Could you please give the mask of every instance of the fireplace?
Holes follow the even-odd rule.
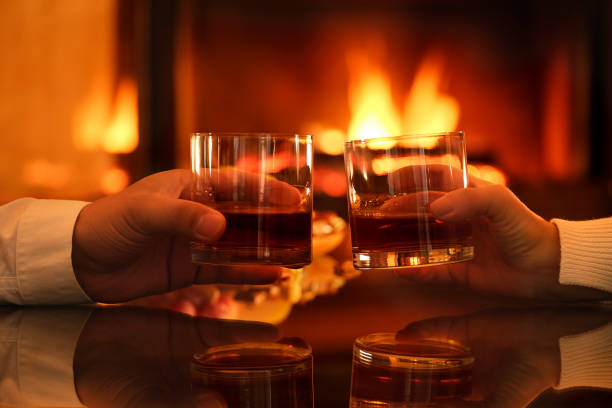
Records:
[[[523,200],[546,216],[582,217],[608,215],[612,207],[608,185],[612,177],[612,137],[610,131],[610,50],[612,9],[605,1],[567,2],[459,2],[451,1],[311,2],[307,6],[275,1],[262,2],[105,0],[97,5],[64,6],[54,18],[64,18],[71,28],[91,34],[89,56],[81,65],[91,64],[94,57],[101,60],[80,78],[84,90],[71,100],[56,100],[66,111],[62,119],[71,125],[53,127],[54,153],[48,158],[40,148],[35,157],[21,158],[14,164],[22,175],[1,199],[27,194],[58,197],[70,189],[69,197],[90,198],[114,192],[144,174],[177,166],[188,167],[188,137],[193,130],[303,132],[315,135],[315,207],[345,213],[342,141],[352,138],[461,129],[466,132],[471,174],[510,186]],[[51,43],[50,57],[63,50],[62,42],[79,35],[68,31]],[[12,135],[24,126],[10,122],[5,131]],[[25,7],[13,6],[13,14],[26,13]],[[73,14],[85,21],[77,28]],[[22,155],[31,154],[32,148],[21,148]],[[35,57],[18,55],[31,64]],[[77,183],[84,175],[94,181]],[[14,140],[5,146],[20,145],[15,135]],[[79,59],[73,56],[72,64],[79,68]],[[72,74],[68,72],[62,82],[67,84]],[[20,84],[8,89],[18,94]],[[6,56],[12,44],[4,43]],[[43,14],[27,17],[47,19]],[[39,70],[51,76],[44,65]]]

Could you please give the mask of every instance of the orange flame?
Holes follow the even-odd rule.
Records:
[[[431,53],[426,56],[421,63],[416,73],[411,89],[406,97],[404,111],[404,124],[403,129],[406,134],[413,134],[436,133],[455,130],[459,120],[460,111],[458,102],[451,96],[439,91],[443,68],[443,59],[440,55]]]
[[[103,149],[109,153],[129,153],[135,150],[138,144],[138,117],[137,92],[135,83],[131,80],[124,80],[120,82],[115,103],[115,109],[102,143]]]
[[[350,73],[349,96],[349,104],[352,116],[348,131],[348,139],[362,139],[407,134],[418,134],[442,132],[455,130],[458,123],[460,111],[458,103],[452,96],[442,93],[440,89],[443,67],[443,58],[438,54],[431,53],[425,56],[416,72],[412,86],[405,99],[404,114],[402,119],[393,103],[389,77],[380,69],[371,65],[366,55],[354,51],[347,58]],[[415,139],[420,146],[427,147],[428,139]],[[386,144],[380,148],[387,148]],[[435,139],[429,139],[434,143]]]
[[[349,106],[352,118],[348,130],[349,139],[362,139],[378,137],[385,137],[399,134],[401,127],[401,123],[399,115],[393,104],[389,77],[376,67],[371,65],[365,55],[355,52],[346,55],[349,68],[350,79],[349,92]]]
[[[132,79],[122,79],[119,84],[111,115],[111,96],[104,86],[104,81],[98,81],[91,95],[75,116],[75,127],[74,142],[76,147],[83,150],[92,151],[101,149],[109,153],[129,153],[135,150],[138,144],[138,97],[136,85]]]

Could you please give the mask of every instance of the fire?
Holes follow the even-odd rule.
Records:
[[[115,105],[115,109],[113,115],[103,139],[102,143],[103,149],[109,153],[129,153],[135,150],[138,144],[138,114],[137,93],[136,86],[133,80],[124,79],[119,85]]]
[[[416,72],[412,86],[405,99],[403,119],[393,103],[390,78],[380,69],[372,65],[364,54],[353,52],[348,57],[350,75],[349,94],[349,103],[351,114],[351,120],[348,130],[348,139],[364,139],[376,137],[384,137],[402,134],[418,134],[433,133],[456,130],[459,119],[460,111],[458,103],[455,98],[440,91],[440,86],[443,70],[443,59],[439,54],[431,53],[425,56]],[[422,146],[427,148],[429,139],[415,139]]]
[[[111,98],[102,83],[96,85],[91,95],[75,116],[75,126],[74,143],[77,148],[88,151],[103,150],[109,153],[129,153],[135,150],[139,142],[138,129],[138,104],[137,99],[138,95],[135,82],[131,79],[124,79],[119,82],[112,110],[111,107]]]
[[[352,140],[408,134],[414,135],[447,132],[456,130],[460,115],[460,108],[456,98],[441,91],[441,82],[443,77],[444,59],[441,54],[433,52],[427,53],[416,70],[413,82],[404,100],[403,116],[399,115],[392,99],[391,84],[389,77],[379,68],[372,65],[364,53],[352,52],[347,58],[350,73],[349,94],[349,103],[351,114],[351,119],[348,131],[348,138]],[[386,174],[403,167],[423,164],[420,157],[392,157],[373,159],[372,168],[377,175]],[[498,184],[507,184],[506,176],[497,168],[487,165],[468,165],[468,174]],[[429,158],[428,164],[441,164],[459,168],[461,165],[456,157],[447,155]],[[434,138],[415,138],[401,144],[406,147],[419,146],[432,149],[438,141]],[[391,148],[396,142],[390,141],[380,142],[380,149]]]
[[[347,60],[349,67],[350,78],[349,95],[349,106],[352,117],[348,130],[349,139],[361,139],[390,136],[399,134],[401,127],[400,116],[393,103],[390,80],[380,69],[371,65],[365,55],[356,52],[348,55]]]
[[[451,96],[439,91],[443,70],[443,58],[438,54],[431,53],[425,57],[418,68],[411,88],[405,99],[404,114],[404,123],[403,130],[405,134],[413,134],[436,133],[456,130],[459,119],[460,111],[458,102]]]

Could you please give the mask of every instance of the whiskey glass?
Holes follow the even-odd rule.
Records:
[[[226,219],[226,230],[219,240],[211,243],[191,242],[191,254],[193,263],[276,265],[291,268],[299,268],[311,262],[312,186],[312,140],[310,135],[266,133],[209,133],[192,133],[191,140],[191,164],[193,179],[190,198],[222,213]]]
[[[218,406],[239,407],[259,407],[282,408],[286,407],[305,408],[312,408],[314,403],[313,391],[312,350],[301,338],[289,338],[276,343],[242,343],[213,347],[195,355],[191,366],[192,386],[195,393],[219,401]]]
[[[430,407],[440,403],[444,406],[454,406],[451,402],[469,396],[472,391],[472,385],[474,358],[469,347],[451,339],[421,338],[409,341],[398,340],[395,333],[374,333],[357,338],[354,343],[353,350],[350,408],[391,408]]]
[[[429,205],[449,191],[467,187],[466,152],[463,132],[448,132],[444,133],[377,138],[347,141],[344,146],[345,162],[348,186],[349,217],[352,243],[353,265],[358,269],[382,269],[418,267],[464,261],[473,258],[472,227],[470,221],[456,222],[445,222],[432,217]]]

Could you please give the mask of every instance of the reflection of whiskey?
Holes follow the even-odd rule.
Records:
[[[469,395],[471,391],[472,375],[472,367],[466,367],[443,369],[415,369],[388,367],[381,367],[366,365],[354,361],[351,395],[351,407],[388,406],[394,403],[426,403],[463,397]]]
[[[216,263],[229,263],[234,262],[292,266],[301,267],[311,262],[311,223],[312,213],[308,211],[284,211],[278,208],[239,208],[215,206],[226,218],[226,230],[219,240],[210,244],[192,243],[192,249],[198,252],[201,256],[193,261]]]
[[[417,406],[435,406],[436,402],[445,403],[471,395],[472,375],[474,359],[468,348],[452,340],[441,341],[425,339],[413,341],[397,340],[394,333],[378,333],[358,338],[355,343],[353,353],[351,396],[351,408],[391,407],[398,408]]]
[[[472,230],[470,221],[455,223],[442,222],[428,214],[416,215],[364,215],[354,211],[351,216],[350,221],[352,244],[354,251],[380,251],[417,250],[429,246],[433,249],[472,245]]]
[[[280,350],[268,350],[244,349],[215,353],[200,359],[193,365],[192,374],[192,383],[195,394],[208,395],[211,390],[221,397],[228,407],[257,407],[282,408],[286,407],[303,408],[313,408],[313,398],[312,355],[299,355],[289,352]]]

